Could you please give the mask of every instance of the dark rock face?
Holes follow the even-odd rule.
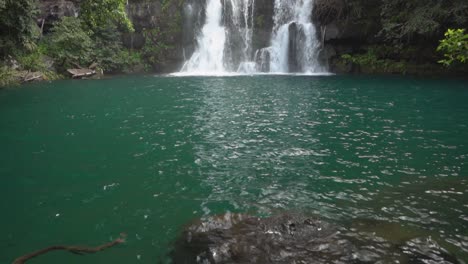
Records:
[[[171,48],[165,52],[163,57],[157,65],[152,65],[154,70],[161,72],[171,72],[179,69],[184,59],[183,54],[183,25],[182,16],[184,11],[179,1],[171,1],[167,6],[163,8],[161,1],[152,1],[130,0],[127,9],[127,13],[135,28],[135,32],[124,34],[123,40],[125,47],[135,49],[141,49],[147,41],[144,36],[143,31],[157,29],[162,33],[160,41]]]
[[[424,234],[420,234],[416,237],[397,224],[381,222],[372,220],[354,221],[349,228],[335,225],[314,216],[308,216],[298,213],[285,213],[266,218],[261,218],[240,214],[229,214],[211,217],[194,223],[186,228],[176,242],[171,255],[174,264],[183,264],[202,263],[206,264],[231,263],[340,263],[397,263],[408,264],[431,263],[463,263]]]
[[[58,1],[56,0],[44,0],[40,1],[39,8],[40,12],[38,24],[41,25],[44,18],[44,33],[47,33],[53,25],[53,23],[59,20],[65,16],[77,16],[79,12],[79,7],[80,1],[76,0],[75,1],[65,0]]]
[[[315,0],[312,14],[312,18],[323,35],[325,53],[324,57],[329,64],[329,70],[336,73],[350,73],[356,71],[356,68],[349,65],[345,65],[341,59],[342,54],[357,54],[361,53],[364,47],[378,43],[377,34],[380,29],[380,16],[379,1],[365,1],[361,3],[365,12],[365,16],[355,10],[351,10],[351,2],[340,0]]]
[[[203,1],[191,0],[186,0],[183,6],[183,15],[182,17],[183,21],[183,27],[182,32],[183,38],[182,42],[183,48],[184,60],[188,59],[188,58],[194,51],[196,47],[197,39],[196,39],[200,32],[203,26],[206,17],[205,13],[206,9],[205,3]]]
[[[300,32],[297,24],[293,22],[289,25],[288,29],[289,33],[288,48],[288,71],[291,72],[297,72],[299,67],[297,57],[297,45],[299,41],[298,40],[299,35],[300,37]]]
[[[289,32],[288,51],[288,64],[289,72],[301,72],[302,70],[301,60],[299,57],[302,53],[300,52],[302,43],[304,43],[305,35],[303,28],[299,25],[293,22],[288,27]]]
[[[162,9],[160,1],[148,1],[140,2],[130,1],[127,7],[127,13],[135,28],[137,30],[145,28],[152,28],[157,25],[161,21],[159,21],[162,14],[161,9]]]
[[[160,1],[129,1],[129,5],[127,7],[127,13],[129,18],[132,22],[136,32],[130,33],[125,33],[123,37],[123,42],[125,47],[138,50],[143,48],[147,40],[144,35],[144,31],[156,29],[163,30],[162,26],[173,19],[172,15],[177,14],[177,12],[173,13],[169,12],[165,15],[162,11],[162,6]],[[172,51],[166,53],[162,61],[156,65],[152,65],[155,70],[162,71],[169,69],[173,69],[180,59],[178,54],[181,54],[179,46],[173,45],[175,43],[174,39],[176,38],[180,41],[181,35],[173,34],[173,35],[161,37],[160,41],[175,47],[179,51],[176,53]]]
[[[262,48],[270,46],[271,33],[273,29],[274,21],[273,22],[274,8],[274,0],[256,0],[254,10],[254,23],[253,28],[254,32],[252,42],[253,40],[253,49],[254,51]]]

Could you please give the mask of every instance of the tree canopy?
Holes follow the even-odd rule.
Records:
[[[119,25],[124,27],[125,30],[130,31],[134,31],[133,26],[127,15],[125,11],[127,0],[85,0],[81,5],[81,11],[80,16],[85,24],[90,28],[88,29],[94,30],[100,27],[106,27],[106,25],[115,23]]]
[[[39,35],[39,30],[35,20],[38,13],[37,4],[35,0],[0,0],[0,56],[3,56],[12,52],[12,50],[19,47],[31,50],[35,48],[35,43],[36,39]]]

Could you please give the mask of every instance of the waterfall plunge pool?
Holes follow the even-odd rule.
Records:
[[[438,257],[432,251],[443,247],[448,255],[466,262],[468,258],[468,104],[467,82],[447,79],[429,80],[394,77],[314,76],[262,76],[206,77],[171,77],[133,76],[102,80],[70,80],[34,84],[0,91],[0,143],[1,209],[0,263],[10,263],[15,257],[54,244],[98,244],[114,238],[122,231],[128,234],[127,244],[94,255],[78,256],[58,252],[35,259],[33,263],[166,263],[174,242],[188,223],[200,218],[232,212],[264,217],[294,211],[320,216],[361,242],[369,235],[381,244],[356,243],[367,257],[375,256],[389,262],[411,263],[411,256],[422,258]],[[393,251],[395,245],[404,250]],[[456,263],[453,257],[448,262]]]

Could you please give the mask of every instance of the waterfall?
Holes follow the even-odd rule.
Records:
[[[191,74],[199,74],[248,73],[248,74],[261,72],[266,73],[322,73],[327,71],[319,62],[319,57],[321,46],[315,26],[312,22],[311,16],[314,3],[314,0],[274,0],[273,25],[269,47],[259,47],[254,51],[253,36],[255,32],[255,0],[206,0],[205,17],[205,23],[197,38],[197,47],[189,59],[184,63],[181,72]]]
[[[321,46],[320,42],[317,37],[316,29],[311,20],[311,15],[313,7],[313,0],[275,0],[275,6],[274,27],[271,42],[271,46],[265,49],[269,54],[269,59],[270,63],[269,67],[271,72],[285,73],[290,72],[297,72],[308,73],[325,72],[325,68],[319,64],[319,54]]]
[[[224,61],[223,59],[224,55],[224,49],[226,38],[225,28],[221,25],[222,15],[222,5],[220,0],[208,0],[206,8],[206,21],[202,29],[200,34],[197,38],[197,47],[195,51],[188,61],[186,61],[182,68],[181,72],[188,72],[196,74],[200,74],[221,73],[225,72]]]
[[[251,62],[252,54],[252,45],[254,22],[254,12],[255,0],[230,0],[230,4],[232,7],[232,19],[234,27],[231,29],[237,33],[240,38],[239,44],[232,43],[234,44],[229,47],[231,48],[240,47],[240,52],[239,56],[238,67],[236,67],[235,58],[231,58],[235,65],[233,68],[240,72],[248,73],[255,72],[255,63]],[[235,56],[235,51],[231,53]]]

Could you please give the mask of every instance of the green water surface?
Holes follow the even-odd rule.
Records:
[[[426,80],[392,77],[292,76],[186,77],[135,76],[101,80],[47,82],[0,90],[0,264],[9,263],[20,255],[55,244],[73,244],[95,245],[106,242],[124,232],[128,234],[127,243],[94,255],[78,256],[62,252],[50,253],[30,263],[154,263],[167,261],[165,256],[183,226],[197,218],[231,211],[265,216],[284,211],[304,211],[348,225],[355,219],[373,219],[394,224],[435,239],[460,259],[467,261],[468,244],[468,84],[462,80]]]

